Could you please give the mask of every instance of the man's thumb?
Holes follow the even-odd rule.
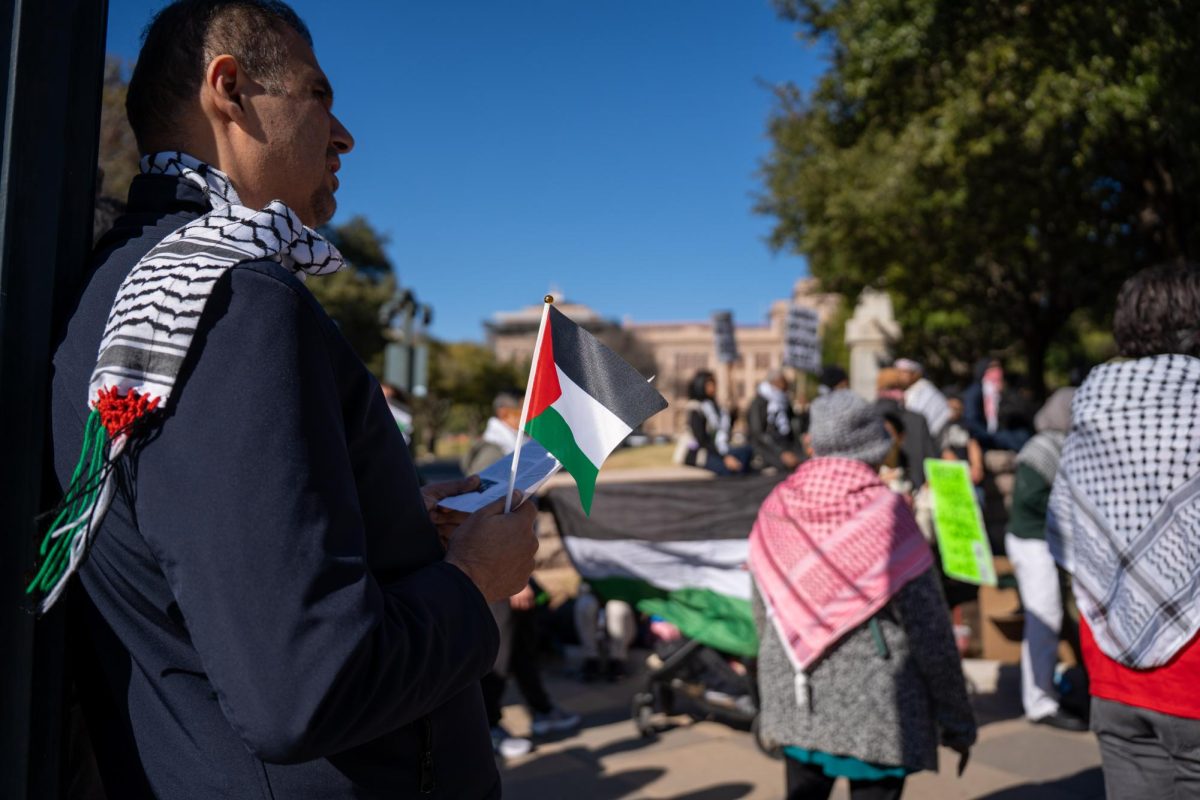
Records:
[[[463,494],[476,489],[479,482],[479,476],[473,475],[465,478],[432,485],[425,489],[435,498],[439,500]]]
[[[505,498],[501,497],[477,510],[474,515],[485,516],[493,516],[503,514],[506,502]],[[512,508],[514,509],[521,503],[523,496],[522,492],[518,489],[514,489],[512,497]]]

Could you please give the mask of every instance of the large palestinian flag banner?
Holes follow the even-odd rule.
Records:
[[[601,599],[626,601],[644,613],[661,617],[675,624],[687,636],[720,650],[747,657],[757,655],[758,643],[751,607],[751,577],[746,567],[749,535],[761,503],[784,475],[763,475],[706,480],[641,481],[634,483],[604,483],[596,488],[596,497],[604,499],[595,517],[584,516],[567,487],[549,490],[544,505],[553,513],[561,540],[575,568]]]
[[[638,371],[551,305],[542,329],[540,345],[529,386],[526,432],[544,446],[575,479],[582,508],[589,515],[599,469],[610,453],[641,423],[667,406],[667,402]]]

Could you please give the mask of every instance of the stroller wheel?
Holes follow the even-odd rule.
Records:
[[[652,722],[654,711],[654,696],[643,691],[635,694],[632,703],[632,711],[631,715],[638,732],[644,738],[653,738],[657,732]]]
[[[675,692],[667,685],[660,685],[655,687],[657,707],[668,717],[676,713],[675,698]]]
[[[772,759],[778,760],[783,757],[782,747],[776,743],[766,738],[762,733],[760,724],[761,716],[756,714],[751,724],[751,732],[754,738],[756,744],[760,751]]]

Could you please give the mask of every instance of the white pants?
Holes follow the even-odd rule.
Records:
[[[595,595],[590,592],[582,592],[576,600],[574,611],[575,626],[579,636],[585,658],[598,658],[599,625],[603,624],[608,640],[608,657],[618,661],[624,661],[637,632],[636,619],[633,609],[628,603],[618,600],[607,601],[602,611]]]
[[[1006,551],[1014,569],[1025,617],[1021,656],[1022,701],[1026,718],[1036,720],[1054,714],[1060,708],[1054,682],[1059,638],[1064,614],[1056,565],[1045,540],[1021,538],[1009,533],[1005,537]]]

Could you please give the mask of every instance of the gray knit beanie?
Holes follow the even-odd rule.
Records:
[[[1040,433],[1050,431],[1070,433],[1072,418],[1071,410],[1073,398],[1076,390],[1071,387],[1063,387],[1054,392],[1034,418],[1035,430]]]
[[[814,399],[810,408],[810,435],[812,448],[815,456],[840,457],[862,461],[876,467],[884,461],[893,445],[893,441],[884,425],[883,418],[875,408],[850,390],[838,390]]]

